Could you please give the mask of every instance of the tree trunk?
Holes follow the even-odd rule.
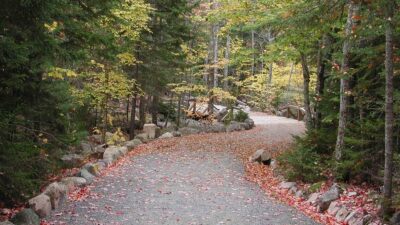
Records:
[[[387,10],[386,27],[386,45],[385,49],[386,53],[385,60],[386,85],[385,98],[385,156],[384,179],[384,198],[382,207],[384,215],[387,216],[390,212],[392,200],[393,165],[393,129],[394,123],[393,100],[393,73],[394,75],[393,66],[393,50],[394,46],[393,41],[394,25],[393,21],[394,17],[395,0],[387,0],[386,3]]]
[[[217,22],[214,24],[212,24],[212,34],[211,32],[212,44],[213,62],[212,61],[213,65],[212,85],[214,88],[218,86],[218,34],[219,26]],[[212,10],[216,10],[218,8],[218,4],[215,0],[211,0],[211,8]]]
[[[146,121],[145,114],[145,110],[146,102],[145,104],[146,99],[144,95],[140,96],[139,109],[139,115],[140,127],[138,128],[143,129],[143,127]]]
[[[177,112],[176,125],[177,125],[176,129],[179,129],[180,125],[181,115],[181,106],[182,98],[182,94],[179,94],[178,97],[178,103]]]
[[[313,125],[312,121],[312,117],[310,103],[309,85],[310,81],[310,74],[306,57],[304,54],[305,53],[300,53],[301,59],[302,68],[303,74],[303,87],[304,103],[306,122],[306,126],[308,130],[312,129]]]
[[[227,38],[226,42],[225,59],[224,74],[224,80],[223,84],[224,90],[228,91],[228,82],[227,78],[228,78],[229,69],[230,51],[230,45],[231,39],[229,35],[227,35],[226,40]]]
[[[219,27],[216,23],[214,26],[213,24],[213,86],[214,88],[218,86],[218,35],[217,35]]]
[[[273,63],[271,63],[269,67],[269,72],[268,85],[271,85],[272,84],[273,72]]]
[[[324,34],[322,40],[322,45],[320,46],[318,58],[317,69],[317,73],[316,94],[315,115],[315,128],[319,128],[321,123],[322,117],[322,116],[321,112],[319,108],[319,104],[322,99],[322,95],[324,94],[325,83],[326,77],[326,72],[327,68],[326,67],[327,63],[331,58],[331,49],[332,39],[329,34]]]
[[[153,124],[157,124],[157,120],[158,110],[159,99],[158,95],[154,95],[152,99],[152,105],[151,109],[152,121]]]
[[[253,30],[251,30],[251,42],[252,56],[251,73],[252,76],[256,75],[255,74],[255,63],[256,59],[255,54],[255,31]]]
[[[106,93],[105,94],[103,105],[103,122],[102,139],[103,143],[106,143],[106,134],[108,127],[108,105],[109,95],[110,94]],[[107,71],[105,73],[105,86],[108,87],[109,83],[109,75]]]
[[[343,46],[343,58],[341,70],[342,74],[342,77],[340,81],[340,98],[339,121],[338,130],[336,143],[335,150],[335,158],[337,162],[340,162],[342,158],[342,153],[344,148],[344,144],[345,132],[347,126],[347,122],[348,112],[347,113],[348,103],[349,85],[349,74],[348,74],[350,66],[350,53],[352,41],[352,32],[355,27],[355,19],[358,13],[359,9],[359,5],[351,0],[349,4],[348,14],[345,33],[346,35],[345,40]]]
[[[136,108],[137,100],[137,96],[136,92],[133,96],[131,106],[130,129],[129,136],[130,140],[134,139],[135,135],[135,128],[136,130],[135,123]]]

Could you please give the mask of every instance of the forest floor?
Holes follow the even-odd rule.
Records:
[[[318,224],[299,211],[278,201],[266,194],[256,183],[249,181],[248,156],[258,149],[265,149],[275,152],[285,149],[292,139],[292,135],[301,134],[304,130],[303,123],[293,120],[280,117],[269,116],[261,113],[251,113],[257,127],[249,131],[227,133],[194,135],[177,138],[158,140],[141,145],[104,172],[103,176],[97,178],[92,185],[71,194],[68,203],[49,218],[42,224],[68,224],[72,225],[93,224],[125,224],[130,225],[171,224],[182,224],[211,225],[222,224],[261,225]]]

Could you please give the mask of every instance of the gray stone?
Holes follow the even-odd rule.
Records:
[[[47,187],[43,193],[48,196],[50,197],[50,201],[51,203],[52,209],[56,209],[60,206],[66,201],[68,188],[67,186],[61,183],[55,182],[54,182],[47,186]]]
[[[249,118],[244,121],[244,122],[248,124],[250,128],[250,129],[254,127],[255,125],[254,121],[251,119]]]
[[[166,133],[165,133],[159,137],[159,139],[163,139],[172,138],[174,137],[172,133],[168,132]]]
[[[93,148],[93,152],[96,153],[104,153],[104,152],[107,147],[107,145],[105,144],[101,145],[97,145],[97,146]]]
[[[79,176],[83,178],[87,181],[88,184],[92,183],[95,177],[95,176],[90,173],[87,169],[81,169],[79,173]]]
[[[94,163],[88,163],[83,166],[83,169],[85,169],[90,173],[95,176],[100,176],[101,172],[106,166],[107,165],[103,162],[98,162]]]
[[[88,154],[92,153],[92,149],[93,150],[91,145],[90,143],[86,141],[82,141],[80,144],[80,147],[81,149],[84,154]]]
[[[271,162],[272,158],[270,154],[270,153],[265,150],[261,149],[257,150],[249,159],[250,162],[257,162],[262,163],[266,165],[269,165]]]
[[[126,155],[128,152],[128,148],[124,146],[120,147],[117,147],[119,153],[118,157],[120,157]]]
[[[302,190],[298,190],[295,194],[295,197],[299,198],[303,198],[304,196],[304,192]]]
[[[344,207],[344,206],[340,208],[337,213],[335,217],[338,222],[342,222],[346,219],[349,214],[349,212],[346,207]]]
[[[279,188],[284,189],[288,189],[288,190],[297,185],[296,184],[295,182],[281,182],[279,186]]]
[[[327,209],[328,214],[333,215],[331,216],[335,216],[340,209],[341,209],[341,205],[338,205],[340,204],[336,202],[332,202],[329,206],[328,211]]]
[[[139,133],[141,134],[136,135],[136,138],[143,142],[144,142],[149,139],[148,134],[144,133]]]
[[[227,132],[242,131],[246,129],[241,125],[243,124],[233,121],[227,126],[226,130]]]
[[[203,128],[203,124],[201,122],[191,119],[187,119],[185,123],[187,127],[195,128],[197,129],[201,129]]]
[[[172,133],[174,137],[181,137],[182,136],[181,132],[177,131],[173,131]]]
[[[120,157],[123,152],[121,151],[120,147],[115,146],[111,146],[107,148],[103,154],[103,160],[106,164],[106,166],[108,166],[110,165]],[[127,152],[127,149],[128,148],[124,147],[126,150]]]
[[[61,183],[67,186],[68,189],[71,190],[75,188],[76,187],[82,187],[86,186],[87,182],[85,178],[81,177],[66,177],[61,180]]]
[[[0,225],[15,225],[9,221],[2,221],[4,222],[0,222]]]
[[[101,134],[96,134],[98,135],[92,135],[87,137],[88,141],[96,144],[101,144],[102,142],[102,138]]]
[[[182,127],[184,128],[180,128],[179,131],[182,135],[187,135],[198,134],[202,132],[198,129],[197,129],[190,127]]]
[[[245,130],[250,130],[251,128],[249,124],[247,123],[241,122],[239,123],[241,127]]]
[[[358,193],[356,192],[349,192],[347,195],[347,196],[352,197],[358,195]]]
[[[327,210],[332,202],[336,200],[340,197],[340,188],[338,185],[334,184],[330,189],[330,190],[324,193],[318,198],[317,203],[317,211],[319,212],[323,212]]]
[[[309,203],[313,205],[316,203],[320,195],[319,193],[312,193],[309,197],[307,201],[307,203]]]
[[[344,221],[346,224],[351,225],[364,225],[365,223],[364,218],[364,214],[360,212],[354,211],[348,215]]]
[[[131,150],[137,146],[143,143],[142,142],[142,141],[136,138],[135,139],[125,142],[124,146],[128,148],[130,150]]]
[[[298,190],[296,186],[294,186],[288,190],[290,191],[288,192],[295,194],[297,191]]]
[[[18,225],[40,225],[40,219],[38,215],[31,209],[30,208],[28,209],[24,209],[18,213],[10,220],[13,224]]]
[[[221,133],[226,131],[226,128],[224,124],[222,123],[213,123],[215,124],[211,124],[205,127],[205,131],[209,133]]]
[[[76,167],[81,165],[84,159],[85,158],[81,155],[75,154],[69,154],[62,156],[61,161],[62,159],[63,163],[70,167]]]
[[[155,139],[156,137],[156,130],[157,126],[154,124],[145,124],[144,123],[143,132],[148,135],[146,136],[150,139]]]
[[[394,214],[390,220],[391,224],[396,225],[400,225],[400,211],[399,211],[395,213]]]
[[[28,203],[31,209],[32,209],[40,216],[38,217],[44,218],[51,214],[52,205],[51,207],[50,197],[44,194],[41,194],[33,198],[31,198],[28,202]]]

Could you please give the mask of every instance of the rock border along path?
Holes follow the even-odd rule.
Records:
[[[184,137],[158,140],[138,147],[100,177],[96,178],[90,186],[86,198],[81,198],[77,201],[71,201],[60,208],[47,219],[49,224],[68,224],[72,225],[95,224],[122,224],[137,225],[164,224],[233,224],[237,225],[256,224],[263,225],[274,224],[318,224],[294,209],[278,202],[264,194],[257,185],[246,180],[243,162],[251,153],[260,148],[274,149],[279,148],[280,143],[289,141],[292,134],[300,134],[304,129],[304,125],[297,121],[284,118],[268,117],[262,114],[252,114],[258,128],[248,131],[225,133],[192,135]]]

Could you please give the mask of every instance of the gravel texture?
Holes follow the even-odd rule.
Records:
[[[203,134],[165,140],[161,141],[164,147],[156,147],[156,143],[147,145],[153,150],[127,158],[124,163],[112,169],[94,182],[89,196],[81,201],[70,202],[47,219],[50,224],[68,224],[73,225],[96,224],[110,224],[142,225],[161,224],[176,225],[180,224],[213,225],[221,224],[244,225],[261,225],[318,224],[294,209],[268,197],[256,184],[246,180],[242,160],[233,151],[247,146],[251,151],[261,145],[270,145],[282,141],[290,140],[292,134],[300,134],[304,128],[303,124],[294,120],[268,116],[259,113],[252,115],[257,127],[254,131],[235,132],[230,134]],[[253,144],[254,139],[261,140],[261,143]]]

